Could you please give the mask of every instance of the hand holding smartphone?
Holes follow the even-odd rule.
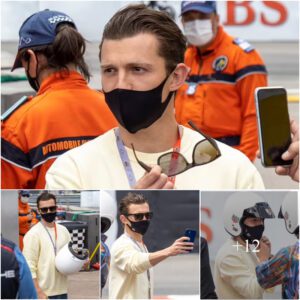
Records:
[[[259,143],[262,163],[265,167],[282,166],[287,166],[292,164],[292,160],[285,161],[281,158],[282,154],[286,151],[291,143],[290,121],[289,119],[287,99],[287,93],[285,89],[281,87],[264,87],[255,89],[255,95],[257,115],[258,125]]]
[[[194,243],[197,231],[192,229],[186,229],[185,232],[184,236],[189,237],[189,241],[187,242],[191,242]],[[190,252],[193,250],[189,251]]]

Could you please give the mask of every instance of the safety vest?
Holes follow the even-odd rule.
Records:
[[[222,27],[220,26],[216,37],[211,46],[203,52],[200,52],[198,48],[192,46],[187,49],[185,56],[185,63],[190,69],[188,77],[185,83],[178,91],[176,95],[175,106],[176,118],[179,123],[189,127],[188,121],[191,120],[206,134],[240,150],[246,154],[251,160],[255,159],[258,144],[254,93],[255,87],[267,86],[267,73],[266,68],[260,56],[249,43],[243,40],[234,38],[225,33]]]
[[[45,188],[45,174],[56,158],[70,149],[77,147],[109,130],[118,124],[105,102],[103,93],[90,89],[85,80],[78,72],[72,71],[66,74],[61,71],[51,75],[43,81],[37,95],[29,100],[22,103],[9,115],[5,114],[2,123],[2,139],[1,143],[2,169],[2,188],[19,189],[27,188],[40,189]]]

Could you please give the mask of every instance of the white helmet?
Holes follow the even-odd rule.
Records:
[[[101,233],[105,233],[110,227],[111,225],[114,221],[114,216],[116,213],[116,203],[114,198],[107,191],[101,190],[100,193],[100,206],[101,226]]]
[[[57,255],[55,259],[55,263],[57,270],[61,273],[65,275],[69,275],[80,271],[86,261],[87,261],[88,257],[88,250],[86,249],[82,249],[78,250],[72,248],[72,242],[68,242],[63,248],[61,248]]]
[[[235,192],[228,197],[224,207],[224,214],[223,212],[224,220],[224,226],[226,231],[231,235],[235,237],[240,236],[243,230],[241,226],[246,217],[251,217],[262,218],[262,219],[275,217],[272,210],[269,205],[262,197],[255,193],[251,192]]]
[[[278,216],[278,218],[283,218],[285,222],[286,229],[289,233],[293,234],[297,232],[297,228],[299,230],[298,208],[298,199],[297,194],[289,192],[285,197],[281,205],[280,210]]]

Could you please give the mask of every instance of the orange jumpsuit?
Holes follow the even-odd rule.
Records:
[[[19,246],[22,252],[23,248],[23,240],[24,236],[34,224],[38,223],[39,221],[36,217],[36,213],[33,211],[28,203],[23,203],[19,198],[18,203],[19,217]],[[31,214],[32,216],[32,220],[29,220],[28,215]]]
[[[189,127],[187,123],[190,119],[205,133],[219,140],[240,150],[249,157],[250,160],[254,160],[258,146],[258,141],[254,92],[256,87],[267,86],[267,72],[263,62],[258,53],[254,50],[250,44],[240,39],[236,39],[225,33],[222,26],[219,26],[217,36],[211,45],[201,53],[197,48],[192,46],[187,49],[185,56],[185,64],[191,68],[189,75],[186,82],[177,92],[175,103],[176,118],[179,123]]]
[[[45,174],[56,158],[68,150],[78,146],[102,134],[118,124],[105,102],[103,93],[90,89],[83,77],[78,72],[72,71],[68,74],[64,72],[57,72],[51,75],[43,81],[37,95],[15,110],[7,119],[2,122],[1,168],[2,172],[2,188],[19,189],[43,189],[45,185]]]

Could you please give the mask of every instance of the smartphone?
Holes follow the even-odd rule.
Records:
[[[292,164],[292,160],[286,161],[281,158],[281,156],[288,148],[291,143],[290,121],[288,111],[287,93],[285,89],[281,87],[265,87],[261,88],[256,88],[255,93],[256,108],[257,112],[258,128],[259,142],[262,164],[266,167],[271,167],[280,165],[285,166]]]
[[[184,236],[188,237],[191,239],[187,242],[191,242],[194,243],[197,231],[192,229],[186,229],[185,232]],[[190,252],[193,250],[188,251]]]

